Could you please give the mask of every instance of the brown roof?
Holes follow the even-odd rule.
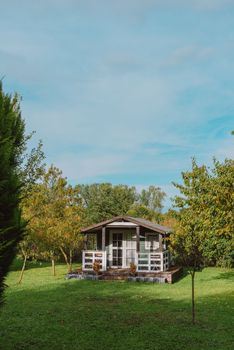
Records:
[[[165,234],[171,232],[172,230],[171,228],[163,226],[145,219],[140,218],[136,218],[128,216],[116,216],[118,217],[114,217],[111,219],[94,224],[88,227],[81,230],[82,233],[87,233],[101,228],[102,227],[107,225],[115,221],[119,221],[132,222],[138,225],[151,230],[161,233]]]

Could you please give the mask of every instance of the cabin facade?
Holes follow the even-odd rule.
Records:
[[[82,253],[82,270],[85,272],[93,271],[93,265],[97,260],[101,266],[101,271],[106,271],[109,269],[122,269],[129,268],[132,262],[135,266],[137,272],[151,273],[167,271],[170,266],[170,255],[168,249],[168,243],[166,239],[171,231],[170,228],[139,218],[135,218],[127,216],[119,216],[111,219],[88,227],[81,231],[85,236],[84,243],[84,249]]]

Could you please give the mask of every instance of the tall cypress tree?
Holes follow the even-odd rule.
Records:
[[[9,268],[15,256],[17,244],[22,238],[24,230],[24,225],[21,219],[21,215],[19,206],[21,189],[23,185],[19,170],[23,160],[23,155],[27,139],[25,136],[25,124],[21,116],[19,97],[16,95],[12,96],[3,92],[2,85],[0,81],[0,305],[3,301],[4,280],[9,270]]]

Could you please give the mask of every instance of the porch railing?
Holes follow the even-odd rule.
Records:
[[[157,272],[166,271],[169,267],[169,254],[168,250],[163,252],[159,252],[141,253],[137,253],[136,256],[136,261],[137,271],[142,272]]]
[[[101,271],[106,271],[106,251],[100,251],[84,250],[82,253],[82,269],[85,271],[93,271],[93,265],[95,261],[101,262],[100,263],[101,267]]]

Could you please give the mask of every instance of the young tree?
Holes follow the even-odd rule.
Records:
[[[58,245],[61,252],[64,258],[68,268],[69,273],[72,269],[72,262],[75,251],[81,251],[83,244],[83,238],[80,234],[81,225],[81,221],[83,216],[83,209],[81,205],[81,201],[79,187],[66,186],[64,189],[64,205],[60,223],[58,229],[57,233],[58,239]]]
[[[71,270],[72,258],[74,250],[78,248],[80,239],[79,234],[80,230],[81,200],[79,196],[79,187],[72,187],[68,185],[66,179],[62,177],[62,172],[57,168],[52,165],[44,175],[41,183],[34,185],[30,193],[30,197],[27,197],[24,202],[24,217],[29,221],[28,225],[38,251],[41,257],[50,259],[52,264],[52,272],[55,276],[55,261],[61,251],[68,265]]]
[[[0,165],[1,163],[0,172],[0,305],[3,301],[4,281],[11,264],[16,253],[16,248],[18,243],[22,239],[25,225],[21,219],[20,204],[20,195],[23,184],[19,171],[26,143],[25,130],[25,124],[21,116],[19,100],[18,95],[12,96],[4,93],[0,81]]]
[[[18,254],[23,261],[22,267],[21,269],[20,276],[18,282],[20,284],[22,282],[24,273],[26,266],[27,261],[29,258],[33,259],[37,257],[37,251],[36,247],[37,247],[36,241],[36,237],[34,236],[33,231],[30,231],[29,228],[26,228],[25,233],[23,239],[19,244],[18,249]]]
[[[174,231],[170,236],[170,241],[172,252],[178,262],[182,263],[182,265],[187,267],[191,275],[192,287],[192,322],[195,323],[195,296],[194,291],[195,273],[202,268],[204,260],[203,253],[203,247],[204,233],[202,228],[201,211],[201,194],[205,192],[208,179],[208,175],[206,167],[198,167],[194,159],[191,172],[182,172],[183,185],[173,183],[181,192],[182,196],[176,196],[174,200],[174,206],[180,209],[180,211],[177,215],[178,224]]]
[[[192,165],[192,170],[187,172],[182,173],[183,184],[173,184],[181,191],[181,196],[176,196],[174,200],[174,206],[180,210],[176,215],[177,223],[175,229],[170,238],[173,252],[175,256],[183,265],[187,266],[191,274],[192,280],[192,303],[193,323],[195,320],[194,291],[194,284],[195,272],[200,269],[206,264],[212,262],[218,264],[222,258],[222,264],[230,266],[233,264],[233,240],[234,224],[233,220],[234,204],[234,161],[230,160],[225,160],[223,164],[214,160],[214,168],[210,169],[205,166],[198,166],[193,158]]]
[[[170,235],[170,243],[171,251],[176,261],[184,266],[186,266],[191,276],[192,288],[192,319],[193,325],[195,322],[195,275],[196,271],[200,271],[204,265],[203,246],[203,236],[201,232],[199,222],[193,214],[195,214],[189,209],[184,209],[182,213],[177,217],[178,225]]]

